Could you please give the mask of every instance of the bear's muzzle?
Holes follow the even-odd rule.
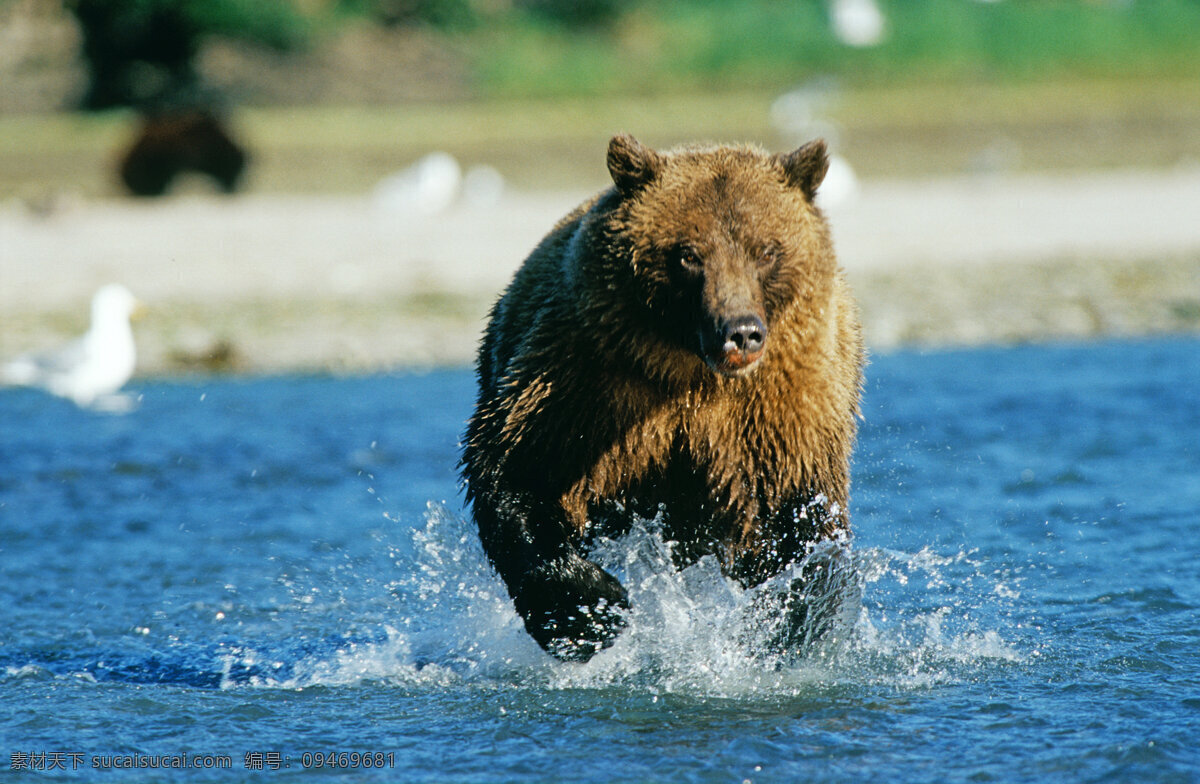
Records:
[[[755,314],[745,314],[719,322],[714,330],[702,332],[700,338],[702,354],[705,361],[714,371],[727,376],[742,375],[751,371],[763,355],[767,333],[767,328],[761,317]]]

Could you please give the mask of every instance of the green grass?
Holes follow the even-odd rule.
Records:
[[[1010,0],[993,4],[963,0],[880,0],[887,17],[888,36],[877,48],[857,49],[840,44],[831,32],[823,2],[688,0],[649,0],[637,4],[606,32],[575,33],[517,13],[502,16],[458,39],[463,50],[471,52],[480,92],[497,96],[569,95],[786,85],[819,74],[833,74],[853,85],[954,81],[1003,81],[1057,78],[1170,77],[1200,76],[1200,4],[1192,0],[1138,0],[1134,2],[1069,2],[1065,0]]]

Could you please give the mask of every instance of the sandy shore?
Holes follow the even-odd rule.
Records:
[[[152,203],[121,201],[62,203],[45,210],[14,202],[0,207],[0,358],[55,343],[85,328],[87,302],[93,289],[109,281],[123,281],[149,305],[149,315],[137,325],[141,374],[156,375],[208,368],[261,372],[300,370],[359,371],[418,365],[469,363],[488,307],[528,251],[554,222],[587,193],[510,193],[489,205],[460,204],[430,215],[385,208],[367,196],[296,197],[257,195],[228,199],[188,194]],[[1070,337],[1200,332],[1200,167],[1175,170],[869,182],[844,201],[828,205],[840,256],[862,305],[868,341],[874,350],[909,344],[971,344]]]

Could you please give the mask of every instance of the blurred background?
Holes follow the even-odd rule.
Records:
[[[628,131],[657,148],[692,141],[752,142],[777,151],[822,135],[837,157],[823,197],[874,348],[1198,331],[1200,322],[1200,8],[1198,0],[517,0],[0,0],[0,359],[86,328],[88,296],[104,282],[123,282],[151,306],[138,330],[141,371],[358,369],[469,362],[488,305],[530,248],[564,211],[606,182],[604,147],[611,134]],[[413,337],[413,326],[433,324],[438,342]]]

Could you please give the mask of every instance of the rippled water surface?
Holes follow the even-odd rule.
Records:
[[[1196,781],[1200,773],[1200,341],[1162,341],[882,355],[872,359],[855,470],[853,555],[863,582],[862,602],[842,641],[795,661],[748,655],[733,619],[749,599],[706,561],[674,574],[651,523],[598,554],[628,583],[636,609],[628,635],[587,665],[555,663],[526,638],[461,509],[455,476],[456,444],[474,394],[469,371],[356,378],[315,377],[142,383],[139,408],[123,416],[94,414],[27,391],[0,390],[0,780],[163,779],[147,765],[200,764],[165,778],[233,781],[260,767],[262,780],[323,777],[415,781]]]

